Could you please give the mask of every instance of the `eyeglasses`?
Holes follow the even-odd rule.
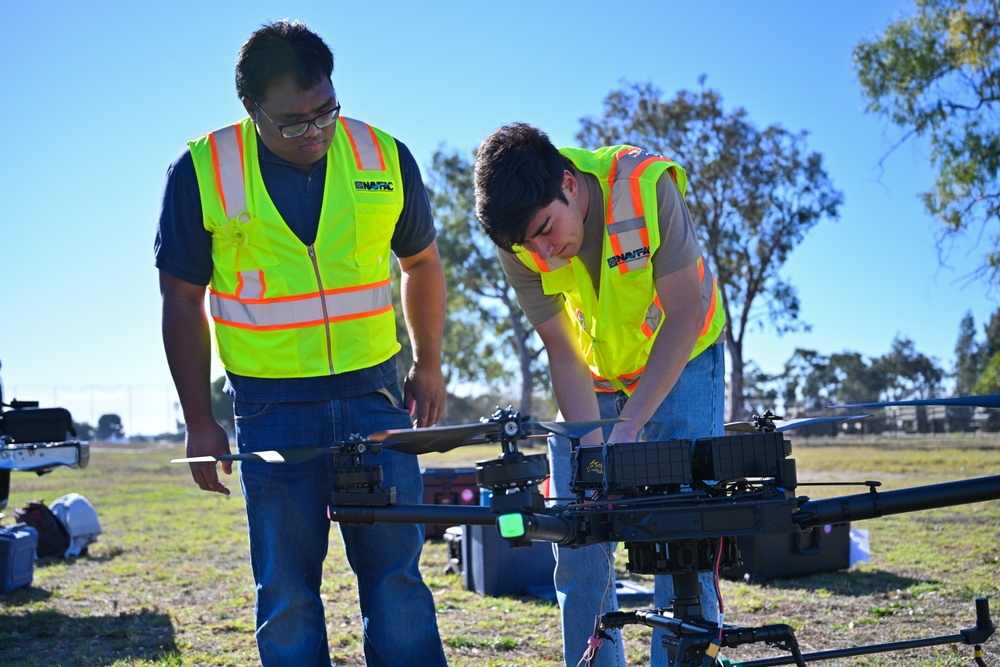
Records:
[[[314,124],[317,128],[322,129],[329,126],[337,121],[342,106],[338,104],[331,109],[320,114],[310,119],[293,123],[279,125],[269,117],[256,100],[252,100],[257,109],[277,128],[283,137],[289,139],[299,137],[306,133],[310,124]]]

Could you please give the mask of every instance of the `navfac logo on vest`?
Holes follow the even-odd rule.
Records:
[[[611,256],[607,261],[609,268],[613,268],[623,263],[626,263],[633,260],[649,256],[650,254],[649,247],[642,247],[635,250],[624,253]]]
[[[355,190],[358,191],[379,191],[390,192],[394,191],[394,184],[390,181],[359,181],[354,182]]]

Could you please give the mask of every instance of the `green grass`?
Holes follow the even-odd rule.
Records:
[[[85,557],[37,562],[32,585],[0,596],[0,664],[11,667],[237,666],[258,664],[253,634],[253,585],[248,562],[244,507],[235,476],[229,479],[234,496],[227,498],[196,489],[186,467],[169,463],[182,449],[160,444],[137,450],[113,445],[95,446],[88,469],[77,471],[61,469],[45,476],[14,472],[8,513],[32,499],[52,500],[70,491],[86,495],[98,512],[104,531]],[[862,644],[952,634],[974,625],[974,597],[1000,598],[1000,500],[855,522],[854,526],[869,530],[873,558],[848,570],[770,581],[763,585],[722,581],[727,623],[747,627],[776,623],[791,624],[805,652]],[[557,607],[530,597],[485,597],[464,589],[461,576],[446,572],[447,544],[438,540],[426,542],[422,563],[424,575],[435,596],[445,652],[452,666],[551,666],[563,662]],[[883,482],[882,491],[1000,473],[1000,445],[984,438],[947,438],[935,440],[914,438],[817,441],[792,440],[801,494],[816,498],[866,492],[852,483],[872,479]],[[364,665],[353,577],[343,556],[339,533],[333,530],[322,593],[327,604],[327,625],[334,665]],[[914,665],[931,667],[971,664],[971,647],[950,645],[899,654],[826,661],[822,665]],[[420,457],[426,467],[468,466],[499,454],[494,446],[459,448],[443,455]],[[650,630],[640,626],[625,627],[628,664],[647,666]],[[727,658],[743,660],[783,655],[760,645],[723,650]],[[1000,666],[1000,641],[986,643],[986,665]],[[625,552],[618,551],[619,575],[651,585],[651,578],[625,573]],[[808,481],[838,481],[850,486],[807,486]]]

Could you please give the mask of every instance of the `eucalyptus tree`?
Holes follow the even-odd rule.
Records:
[[[985,354],[985,349],[980,347],[976,340],[975,320],[971,311],[967,311],[959,326],[959,333],[955,349],[956,360],[954,374],[956,395],[967,395],[971,393],[984,368],[985,363],[988,359]]]
[[[868,102],[867,109],[905,131],[899,143],[914,137],[926,139],[936,176],[933,188],[920,196],[927,211],[944,222],[941,241],[971,229],[976,236],[985,240],[983,260],[975,273],[995,284],[1000,275],[1000,182],[1000,0],[914,0],[915,14],[890,22],[881,34],[857,43],[853,51],[854,64],[862,91]]]
[[[875,360],[872,365],[885,376],[885,398],[889,401],[934,398],[939,395],[944,372],[934,360],[917,351],[913,341],[908,338],[897,336],[887,354]]]

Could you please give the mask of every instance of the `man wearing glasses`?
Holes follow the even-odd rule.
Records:
[[[262,26],[242,46],[236,66],[236,87],[249,118],[193,141],[168,169],[155,245],[163,304],[162,327],[166,354],[184,414],[188,457],[230,454],[229,437],[211,413],[210,338],[204,298],[208,292],[215,340],[227,377],[226,390],[234,399],[237,446],[241,452],[326,446],[382,430],[434,425],[442,415],[446,397],[439,352],[444,320],[445,286],[428,199],[416,163],[405,146],[377,128],[340,115],[341,106],[331,82],[333,56],[323,40],[301,23],[281,21]],[[293,465],[243,461],[239,477],[246,502],[251,561],[256,587],[256,637],[263,666],[327,666],[331,665],[320,585],[331,525],[326,513],[333,489],[333,456]],[[366,663],[380,666],[445,664],[432,597],[417,568],[424,536],[421,525],[341,526],[346,555],[357,577]],[[416,456],[386,451],[364,464],[382,466],[385,487],[395,487],[399,504],[421,503],[422,484]],[[390,251],[396,255],[402,272],[402,301],[415,361],[400,387],[395,358],[398,350],[389,271]],[[192,476],[201,489],[229,495],[214,463],[191,463]],[[231,474],[231,462],[222,463],[223,472]]]

